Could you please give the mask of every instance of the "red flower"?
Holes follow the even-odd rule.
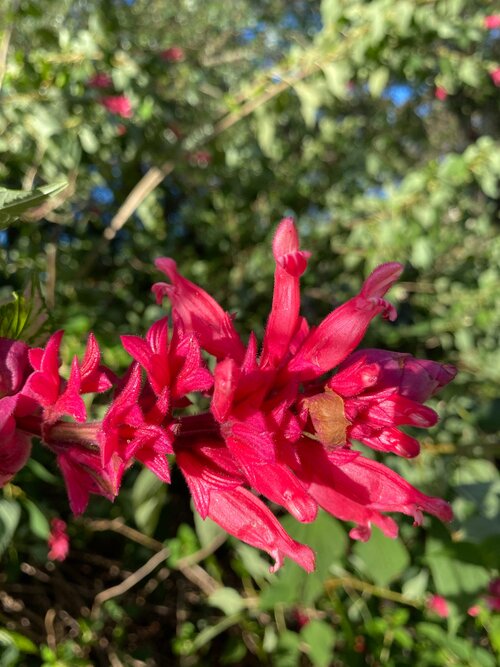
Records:
[[[124,95],[116,95],[112,96],[107,96],[102,98],[99,102],[103,106],[110,112],[123,118],[130,118],[133,114],[131,103],[128,97]]]
[[[89,79],[87,84],[89,87],[99,89],[108,88],[112,86],[112,78],[108,74],[104,73],[96,73]]]
[[[431,595],[427,602],[427,608],[442,618],[447,618],[449,615],[449,607],[447,601],[444,597],[437,595]]]
[[[0,487],[4,485],[24,466],[30,455],[31,446],[29,437],[17,429],[17,425],[15,413],[23,401],[29,404],[29,400],[22,398],[20,393],[29,372],[28,346],[22,342],[0,338]]]
[[[69,550],[69,538],[66,531],[66,523],[62,520],[58,518],[53,518],[51,522],[51,532],[48,541],[49,550],[48,557],[52,560],[64,561],[68,554]]]
[[[45,348],[33,348],[29,350],[29,359],[34,371],[29,377],[22,391],[24,395],[34,399],[44,408],[43,415],[45,424],[51,424],[64,414],[71,415],[77,422],[84,422],[86,418],[86,411],[84,403],[80,396],[81,386],[81,374],[77,359],[73,359],[69,378],[67,382],[63,381],[59,374],[60,361],[59,356],[59,349],[64,331],[58,331],[51,336]]]
[[[489,583],[488,590],[489,595],[486,598],[487,604],[491,610],[496,612],[500,612],[500,578],[496,578]]]
[[[484,27],[489,30],[492,30],[500,28],[500,14],[495,14],[497,15],[490,15],[485,17],[484,22]]]
[[[160,52],[159,55],[161,59],[167,62],[180,62],[184,60],[185,56],[184,50],[178,46],[174,46],[166,49]]]
[[[100,364],[100,352],[94,337],[90,333],[85,354],[81,364],[75,357],[72,362],[69,379],[64,381],[59,372],[59,349],[63,333],[59,331],[52,335],[44,348],[28,348],[24,343],[0,339],[0,385],[3,393],[12,394],[0,398],[0,451],[2,455],[0,467],[0,485],[6,483],[25,463],[30,453],[32,436],[38,436],[49,449],[54,452],[66,483],[70,504],[75,514],[82,513],[87,504],[89,493],[98,493],[112,499],[112,480],[118,476],[119,471],[103,468],[96,438],[97,428],[92,424],[83,424],[86,418],[86,409],[80,394],[91,392],[96,393],[106,391],[115,379],[112,373]],[[64,415],[72,416],[78,423],[59,420]]]
[[[137,336],[122,336],[123,346],[136,361],[131,366],[126,384],[117,394],[102,423],[98,438],[101,446],[102,461],[104,466],[116,466],[119,473],[114,486],[117,493],[122,470],[131,464],[132,459],[139,460],[165,482],[170,482],[170,475],[166,454],[173,453],[172,443],[177,426],[172,414],[172,408],[190,404],[185,395],[191,392],[208,390],[213,382],[211,374],[204,368],[198,343],[193,335],[185,336],[175,328],[169,343],[167,321],[163,319],[152,325],[145,340]],[[147,382],[143,387],[139,363],[146,370]]]
[[[444,101],[446,100],[448,96],[448,92],[445,88],[441,86],[437,86],[435,89],[434,94],[435,98],[439,100],[440,101]]]
[[[229,315],[203,290],[181,276],[172,260],[163,257],[155,264],[169,276],[172,284],[158,283],[153,288],[159,301],[167,294],[173,305],[173,319],[186,335],[195,334],[202,348],[217,358],[211,409],[215,423],[206,415],[195,422],[183,418],[180,434],[173,443],[177,459],[190,487],[195,504],[202,516],[209,516],[243,540],[267,550],[280,565],[283,554],[293,558],[307,570],[312,566],[310,551],[290,545],[258,500],[252,495],[252,526],[261,526],[257,532],[247,524],[240,525],[234,520],[238,509],[250,512],[247,487],[284,507],[301,522],[313,521],[319,504],[334,515],[357,524],[350,534],[357,539],[368,539],[372,523],[394,538],[398,526],[382,512],[400,511],[411,515],[419,525],[423,510],[449,521],[452,511],[444,501],[424,495],[392,471],[351,449],[351,439],[360,439],[373,448],[414,457],[418,452],[418,443],[396,428],[404,423],[424,427],[434,425],[438,416],[421,403],[453,377],[453,369],[399,354],[375,350],[355,352],[372,318],[380,313],[393,321],[397,313],[383,297],[402,271],[401,265],[393,262],[379,267],[367,278],[359,294],[335,310],[312,330],[300,315],[299,280],[307,265],[308,252],[300,250],[296,229],[291,219],[284,219],[279,226],[272,246],[276,267],[273,302],[259,359],[256,339],[252,334],[245,350]],[[325,382],[319,379],[340,365],[338,372]],[[259,544],[256,535],[267,535]]]
[[[495,86],[500,86],[500,67],[498,67],[489,73],[493,82]]]

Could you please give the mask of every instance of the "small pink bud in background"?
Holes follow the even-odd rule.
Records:
[[[100,104],[106,108],[110,112],[124,118],[130,118],[133,114],[133,113],[130,101],[128,97],[123,95],[116,96],[110,96],[104,97],[100,100]]]
[[[95,73],[88,81],[88,87],[95,88],[99,89],[111,87],[112,83],[112,79],[108,74],[104,73]]]
[[[480,606],[478,605],[473,605],[467,610],[467,614],[472,617],[476,617],[479,615],[480,611]]]
[[[52,560],[64,561],[68,554],[69,550],[69,538],[66,531],[66,523],[61,519],[57,518],[53,518],[51,522],[51,532],[47,542],[50,549],[47,557]]]
[[[495,86],[500,86],[500,67],[498,67],[489,73],[493,82]]]
[[[301,628],[305,627],[310,621],[311,620],[307,613],[305,613],[302,609],[298,608],[293,609],[293,615],[295,620],[296,620],[298,626]]]
[[[212,155],[207,151],[200,150],[193,153],[189,155],[189,159],[190,163],[194,165],[202,168],[206,168],[210,164],[212,160]]]
[[[439,100],[440,101],[445,101],[448,95],[448,93],[445,88],[441,86],[437,86],[434,93],[435,98]]]
[[[497,15],[490,15],[485,17],[484,22],[484,27],[489,30],[492,30],[500,28],[500,14],[495,14]]]
[[[442,618],[447,618],[449,615],[449,609],[448,604],[445,598],[441,596],[437,595],[432,595],[427,601],[427,608]]]
[[[496,612],[500,612],[500,578],[494,578],[490,583],[488,587],[488,592],[489,594],[486,598],[487,604],[491,610]]]
[[[184,50],[180,47],[174,46],[161,51],[159,55],[161,59],[167,62],[180,62],[184,60],[185,56]]]

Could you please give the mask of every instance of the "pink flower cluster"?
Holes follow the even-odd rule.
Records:
[[[51,532],[48,541],[49,550],[48,555],[49,559],[53,560],[64,561],[69,553],[69,538],[66,531],[67,527],[66,522],[58,518],[53,518],[51,522]]]
[[[131,103],[128,97],[124,95],[112,95],[101,98],[100,104],[113,114],[117,115],[123,118],[130,118],[133,114]]]
[[[154,324],[143,338],[134,335],[122,336],[122,344],[133,360],[124,377],[118,378],[100,364],[100,352],[91,333],[83,360],[73,359],[67,381],[60,377],[58,352],[63,332],[54,333],[44,349],[29,349],[22,342],[2,341],[0,348],[0,432],[2,436],[2,484],[18,471],[29,457],[31,435],[37,435],[54,454],[66,482],[71,508],[77,514],[85,510],[90,492],[113,498],[119,491],[123,472],[138,460],[168,484],[171,476],[167,456],[173,454],[190,490],[195,507],[203,518],[209,517],[234,536],[269,553],[274,559],[273,571],[280,567],[286,555],[310,572],[314,567],[314,554],[308,546],[295,542],[286,532],[264,500],[280,505],[300,522],[313,522],[320,506],[339,519],[354,523],[350,536],[367,541],[374,524],[390,537],[397,536],[397,523],[386,513],[403,511],[421,525],[424,511],[448,522],[453,515],[446,501],[423,494],[382,463],[362,455],[351,443],[356,440],[375,450],[412,458],[419,453],[419,442],[401,430],[400,426],[431,427],[437,422],[436,412],[422,404],[456,375],[452,367],[391,351],[357,348],[373,318],[380,314],[393,321],[397,312],[384,296],[403,271],[399,263],[383,264],[372,272],[357,295],[333,311],[314,328],[300,314],[300,277],[305,272],[310,253],[300,249],[294,221],[287,218],[280,223],[272,245],[276,266],[272,306],[260,351],[253,332],[245,344],[235,329],[231,316],[205,291],[182,276],[171,258],[160,258],[155,264],[170,280],[152,286],[159,303],[167,296],[172,306],[171,324],[165,317]],[[87,422],[82,394],[112,390],[114,395],[102,422]],[[198,392],[210,400],[210,410],[199,414],[182,414],[182,409],[190,405],[192,392]],[[214,356],[214,372],[209,371],[201,352]]]
[[[166,62],[170,62],[174,63],[183,61],[185,57],[184,49],[178,46],[174,46],[163,50],[159,53],[160,58]]]
[[[484,22],[484,27],[489,30],[493,30],[498,29],[500,28],[500,14],[495,14],[497,15],[490,15],[485,17]]]
[[[133,114],[132,106],[129,98],[125,95],[108,94],[101,97],[98,102],[112,114],[125,118],[131,118]],[[98,90],[102,90],[111,89],[113,85],[113,79],[106,73],[101,72],[93,75],[87,82],[88,87]]]

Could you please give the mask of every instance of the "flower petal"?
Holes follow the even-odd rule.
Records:
[[[229,491],[211,491],[210,498],[208,516],[217,523],[225,530],[239,539],[251,545],[267,551],[276,561],[269,571],[275,572],[282,566],[285,555],[296,562],[308,572],[312,572],[314,568],[314,554],[310,548],[295,541],[287,534],[279,522],[269,509],[257,498],[247,490],[242,487],[238,487]]]
[[[276,367],[289,352],[289,345],[297,328],[300,305],[300,292],[299,279],[306,269],[309,252],[299,251],[299,241],[297,231],[291,218],[284,218],[278,227],[273,243],[273,252],[276,264],[274,289],[272,307],[265,332],[260,367],[265,368],[269,366]]]
[[[171,281],[170,285],[158,283],[152,287],[160,303],[163,296],[167,295],[173,306],[187,333],[195,333],[200,343],[201,347],[218,359],[222,359],[229,356],[238,361],[243,360],[245,349],[234,327],[231,318],[211,296],[202,289],[179,274],[175,262],[169,258],[160,258],[155,261],[156,267],[167,275]]]
[[[298,373],[302,379],[313,379],[332,369],[342,361],[355,349],[362,339],[369,324],[376,315],[382,312],[389,314],[390,319],[395,319],[395,312],[392,306],[382,298],[386,292],[401,274],[403,267],[398,263],[389,263],[380,266],[367,278],[358,296],[351,299],[328,315],[319,326],[310,333],[288,366],[289,371]]]

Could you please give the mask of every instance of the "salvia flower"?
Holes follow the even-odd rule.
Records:
[[[493,30],[498,29],[500,28],[500,14],[495,14],[497,15],[490,15],[485,17],[484,22],[484,27],[489,30]]]
[[[100,363],[100,352],[95,338],[90,333],[83,359],[80,363],[76,357],[72,360],[68,379],[64,379],[60,373],[61,362],[59,353],[63,332],[59,331],[51,336],[44,348],[30,348],[23,342],[0,339],[0,453],[0,485],[4,485],[24,466],[30,454],[32,436],[38,436],[45,446],[53,452],[66,484],[71,508],[76,515],[82,513],[87,505],[90,493],[97,493],[110,499],[114,498],[113,481],[117,475],[114,469],[103,467],[97,440],[97,427],[91,423],[85,423],[87,416],[82,394],[103,392],[110,388],[115,379],[113,374]],[[75,421],[68,421],[68,416]]]
[[[48,540],[49,551],[48,554],[48,558],[52,560],[64,561],[69,553],[69,537],[66,531],[67,526],[66,522],[58,518],[53,518],[51,522],[51,531]]]
[[[444,101],[447,99],[448,95],[448,91],[442,86],[437,86],[435,89],[434,94],[435,98],[440,101]]]
[[[500,67],[496,67],[495,69],[490,72],[490,76],[495,86],[500,86]]]
[[[275,570],[287,555],[309,571],[313,566],[312,553],[306,546],[293,546],[259,495],[282,506],[301,522],[314,521],[319,505],[338,518],[355,523],[350,536],[366,541],[374,524],[387,535],[395,538],[398,526],[385,512],[401,512],[412,515],[416,524],[421,524],[424,511],[448,521],[452,516],[450,507],[443,500],[426,496],[382,464],[365,457],[351,445],[356,438],[375,449],[409,457],[418,454],[418,442],[400,430],[402,424],[427,428],[437,422],[437,414],[421,404],[455,375],[453,368],[382,350],[356,350],[373,318],[380,314],[393,321],[397,312],[384,296],[402,272],[402,266],[395,262],[381,265],[367,278],[358,295],[335,309],[314,329],[300,315],[300,280],[310,254],[300,249],[296,227],[289,217],[281,222],[272,245],[276,266],[273,300],[260,355],[253,333],[246,346],[237,333],[230,315],[206,292],[180,275],[173,259],[161,258],[155,264],[170,278],[170,284],[158,283],[152,287],[159,302],[167,295],[172,303],[172,317],[185,335],[195,335],[202,349],[216,358],[211,406],[212,424],[208,415],[183,419],[181,429],[173,447],[192,494],[195,506],[203,517],[209,516],[237,537],[269,552],[275,559]],[[240,510],[253,519],[238,524],[234,519]]]
[[[170,62],[174,63],[183,61],[185,57],[185,53],[183,48],[179,46],[173,46],[163,50],[159,54],[160,58],[166,62]]]
[[[123,118],[131,118],[133,114],[132,106],[128,97],[124,95],[113,95],[104,97],[100,100],[100,104],[106,108],[111,113],[119,116]]]
[[[0,338],[0,487],[5,485],[24,466],[30,455],[31,449],[30,437],[17,429],[16,412],[25,399],[21,398],[20,391],[24,384],[29,371],[28,346],[22,342]]]
[[[406,426],[429,428],[437,422],[437,414],[423,403],[453,378],[455,369],[406,354],[374,349],[357,349],[372,319],[379,315],[395,321],[397,311],[385,296],[403,270],[397,261],[378,266],[366,279],[357,294],[312,327],[300,313],[300,278],[306,269],[310,253],[301,249],[294,222],[288,217],[279,224],[272,247],[276,267],[272,304],[260,349],[253,332],[245,343],[236,330],[232,318],[207,292],[181,275],[173,259],[161,258],[155,263],[170,281],[152,286],[159,303],[166,295],[172,303],[172,324],[165,317],[154,323],[143,338],[135,335],[122,336],[122,345],[133,361],[120,379],[101,363],[100,349],[90,333],[83,359],[73,358],[65,376],[61,375],[60,348],[64,332],[56,331],[42,348],[30,348],[23,343],[0,339],[0,486],[10,480],[28,460],[31,436],[37,436],[54,455],[65,482],[72,512],[80,515],[94,493],[112,500],[118,494],[124,472],[138,460],[168,484],[172,454],[185,478],[197,511],[240,539],[269,553],[274,560],[271,570],[277,570],[288,556],[309,572],[314,568],[314,551],[290,538],[265,501],[279,505],[301,522],[314,522],[319,507],[352,524],[352,538],[367,541],[375,524],[389,537],[396,537],[399,528],[389,513],[404,512],[421,525],[424,511],[447,521],[453,516],[446,501],[424,494],[382,463],[362,455],[354,444],[356,440],[375,450],[412,458],[419,453],[419,442],[401,429]],[[112,396],[102,421],[89,421],[82,395],[110,392]],[[67,543],[62,523],[54,523],[50,557],[64,558]],[[208,411],[196,414],[181,412],[193,403],[193,392],[211,402]],[[213,372],[209,371],[202,353],[213,356]]]
[[[443,597],[439,595],[431,595],[427,601],[427,608],[431,611],[437,615],[442,618],[447,618],[450,613],[449,606],[447,600]]]
[[[88,80],[87,85],[92,88],[99,89],[103,89],[111,87],[113,82],[111,77],[105,73],[96,73]]]

